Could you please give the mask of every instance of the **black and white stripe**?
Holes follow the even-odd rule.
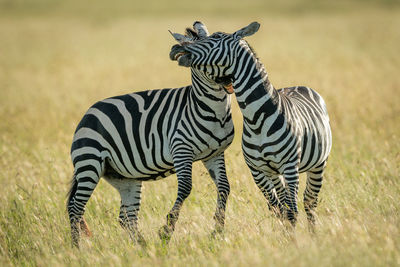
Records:
[[[118,190],[121,196],[120,223],[129,233],[134,240],[141,242],[144,241],[137,229],[137,216],[139,209],[142,182],[166,177],[176,172],[178,180],[178,191],[175,203],[167,217],[167,223],[159,231],[160,237],[169,240],[174,229],[182,204],[191,192],[192,184],[192,162],[200,160],[204,163],[217,187],[218,192],[217,209],[215,215],[217,232],[223,229],[226,200],[230,190],[225,170],[224,151],[233,141],[234,131],[231,115],[231,100],[214,81],[210,80],[196,69],[191,69],[192,85],[175,89],[152,90],[113,97],[95,103],[86,113],[77,127],[72,143],[71,154],[74,167],[74,174],[67,204],[71,226],[73,243],[78,246],[80,231],[89,232],[83,217],[85,206],[101,177],[103,177]]]
[[[259,23],[253,23],[248,26],[232,34],[218,32],[195,43],[184,46],[186,53],[191,55],[190,66],[201,71],[211,79],[217,80],[225,78],[231,79],[236,97],[244,119],[242,146],[245,160],[253,175],[255,182],[267,198],[271,206],[276,207],[295,225],[297,215],[297,198],[299,178],[299,173],[307,172],[307,181],[304,196],[304,206],[310,223],[315,223],[314,210],[317,205],[317,200],[322,184],[323,174],[331,148],[332,140],[328,114],[324,101],[320,95],[310,88],[302,86],[293,87],[276,90],[270,82],[264,67],[248,44],[241,38],[254,34],[259,28]]]

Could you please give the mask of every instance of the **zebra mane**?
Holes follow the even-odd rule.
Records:
[[[257,62],[260,62],[260,60],[258,56],[257,55],[257,54],[252,46],[250,46],[250,45],[246,40],[242,39],[247,46],[254,56],[256,58]]]
[[[256,65],[257,69],[263,74],[265,78],[264,85],[266,90],[268,91],[271,85],[271,82],[269,81],[268,74],[263,63],[261,61],[257,55],[255,51],[246,40],[242,39],[243,43],[247,46],[249,50],[253,55],[254,59],[255,57]]]

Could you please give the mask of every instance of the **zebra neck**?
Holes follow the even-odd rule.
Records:
[[[280,109],[280,96],[268,79],[268,75],[263,64],[259,60],[251,49],[247,44],[240,46],[238,60],[234,72],[235,80],[233,84],[235,95],[245,121],[250,122],[256,121],[261,112],[265,114],[273,114],[278,109]]]
[[[200,116],[203,115],[211,116],[216,118],[221,122],[227,119],[229,114],[231,113],[231,96],[227,94],[219,88],[219,85],[215,84],[216,85],[211,84],[205,79],[193,72],[192,73],[192,89],[190,95],[190,100],[191,104],[195,105],[197,110],[201,112]]]

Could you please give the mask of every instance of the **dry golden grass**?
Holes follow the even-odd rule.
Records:
[[[35,4],[28,0],[0,1],[0,218],[0,265],[58,266],[63,265],[147,265],[178,266],[218,265],[245,266],[259,265],[298,266],[389,266],[400,265],[400,176],[400,79],[399,75],[400,11],[394,2],[386,1],[383,7],[370,0],[366,5],[355,2],[339,1],[337,5],[329,5],[320,0],[314,6],[311,1],[284,1],[280,4],[261,1],[231,3],[227,8],[213,1],[204,1],[207,7],[179,5],[177,1],[159,6],[152,2],[136,10],[135,5],[121,2],[122,8],[92,1],[94,11],[86,4],[70,1],[58,5],[42,0]],[[73,131],[87,108],[96,101],[114,95],[147,89],[184,86],[190,83],[190,72],[168,59],[169,49],[174,43],[167,30],[181,31],[197,19],[204,21],[211,30],[232,32],[254,20],[261,22],[261,30],[249,40],[268,70],[272,82],[276,88],[295,85],[308,85],[320,92],[326,100],[331,117],[334,142],[318,209],[318,227],[315,235],[309,234],[301,200],[299,222],[294,235],[288,235],[280,223],[271,215],[244,162],[240,147],[241,131],[241,115],[235,102],[234,109],[236,136],[233,144],[226,152],[228,177],[231,184],[231,195],[228,202],[225,238],[218,240],[209,239],[216,197],[214,185],[201,164],[194,164],[192,193],[185,203],[172,240],[168,247],[162,246],[156,234],[176,196],[176,177],[172,176],[164,180],[145,184],[139,225],[149,247],[145,249],[133,245],[118,225],[119,195],[106,183],[101,181],[88,204],[86,218],[94,234],[91,239],[83,239],[80,252],[71,247],[65,199],[72,170],[69,154]],[[301,177],[301,194],[304,187],[304,177]]]

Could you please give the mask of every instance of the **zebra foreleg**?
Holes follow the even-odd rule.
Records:
[[[282,207],[281,203],[279,201],[276,190],[274,190],[274,181],[272,176],[268,176],[266,175],[262,172],[256,169],[250,167],[250,170],[252,174],[254,180],[256,184],[263,194],[267,201],[268,207],[277,217],[281,217],[280,213],[283,208]]]
[[[271,177],[271,178],[276,195],[277,199],[278,197],[278,201],[277,208],[279,209],[279,213],[278,217],[282,219],[285,211],[284,202],[285,204],[285,187],[284,178],[280,175],[275,175]]]
[[[307,172],[307,178],[306,187],[304,193],[304,207],[310,227],[311,232],[315,224],[315,213],[314,209],[317,207],[318,199],[318,195],[320,191],[322,185],[323,179],[323,173],[326,165],[326,162],[317,167]]]
[[[140,181],[128,178],[117,178],[105,177],[106,181],[107,181],[115,188],[119,191],[121,198],[121,203],[119,217],[119,221],[122,228],[126,230],[133,242],[138,243],[141,245],[147,245],[144,239],[138,230],[137,224],[138,220],[138,213],[140,208],[141,196],[141,192],[142,182]]]
[[[295,226],[297,219],[298,210],[297,199],[298,194],[299,178],[299,174],[297,168],[292,168],[284,171],[284,177],[286,186],[285,189],[285,199],[286,217],[290,222],[292,226]]]
[[[166,218],[166,224],[160,228],[159,233],[160,239],[168,243],[175,229],[175,225],[177,221],[179,216],[180,210],[184,201],[190,194],[192,187],[192,170],[193,156],[192,152],[188,151],[180,151],[174,155],[174,164],[177,175],[178,183],[177,198],[171,210],[168,214]]]
[[[227,199],[229,195],[230,191],[230,187],[228,179],[227,179],[225,166],[224,153],[221,154],[208,160],[203,162],[216,186],[218,191],[217,202],[217,206],[214,218],[216,222],[215,229],[212,234],[214,236],[218,234],[223,232],[225,221],[225,214]]]

